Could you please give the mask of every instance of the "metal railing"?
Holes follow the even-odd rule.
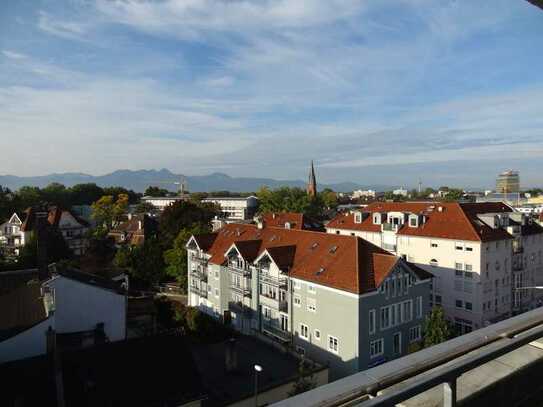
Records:
[[[250,278],[251,276],[251,270],[246,269],[242,269],[232,265],[228,265],[226,268],[230,273],[238,275],[245,278]]]
[[[207,289],[202,288],[193,286],[190,286],[189,289],[190,292],[199,295],[200,297],[207,298],[208,298],[208,294]]]
[[[206,282],[208,281],[208,277],[207,272],[201,271],[203,270],[194,269],[192,270],[191,271],[191,276],[201,281],[205,281]]]
[[[190,258],[191,260],[192,261],[203,265],[207,265],[208,263],[208,259],[206,258],[205,257],[192,255]]]
[[[292,338],[292,333],[281,329],[270,321],[264,321],[262,326],[262,330],[270,335],[275,337],[280,340],[284,342],[290,342]]]
[[[250,287],[246,287],[231,283],[230,286],[231,291],[232,291],[241,295],[245,297],[251,297],[251,289]]]
[[[259,274],[260,282],[277,287],[286,289],[287,285],[287,278],[283,276],[275,277],[267,273],[259,270]]]
[[[410,399],[439,385],[443,385],[443,406],[448,407],[456,406],[457,396],[457,380],[461,375],[543,337],[543,309],[539,308],[434,346],[334,382],[276,404],[275,407],[313,406],[325,407],[350,406],[370,407],[375,406],[392,406]],[[398,388],[391,387],[402,382]]]
[[[244,305],[240,302],[232,301],[228,303],[229,310],[237,314],[241,314],[247,317],[251,317],[253,313],[253,311],[249,306],[245,305]]]

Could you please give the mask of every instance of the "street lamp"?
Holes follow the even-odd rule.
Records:
[[[258,407],[258,376],[263,370],[263,368],[259,365],[254,365],[255,377],[255,386],[254,399],[254,403],[255,407]]]

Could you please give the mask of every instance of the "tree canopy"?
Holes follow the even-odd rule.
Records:
[[[436,306],[426,318],[424,326],[424,347],[429,347],[438,344],[447,340],[450,338],[451,334],[448,323],[445,319],[443,309],[442,307]]]
[[[263,186],[257,193],[259,200],[259,213],[280,212],[294,212],[303,213],[311,217],[318,219],[322,218],[327,210],[337,206],[337,196],[332,190],[325,190],[317,194],[316,198],[311,198],[303,189],[295,187],[283,187],[273,190]]]

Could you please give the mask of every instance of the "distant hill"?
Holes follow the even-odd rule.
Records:
[[[142,193],[148,186],[157,186],[174,191],[178,188],[173,182],[179,182],[183,175],[173,173],[165,168],[161,170],[118,170],[107,175],[96,176],[80,173],[70,173],[52,174],[43,176],[21,177],[10,175],[0,176],[0,185],[14,190],[24,186],[36,186],[42,188],[53,182],[60,183],[68,187],[82,183],[95,183],[101,187],[114,186],[121,186]],[[273,189],[283,186],[305,188],[306,182],[299,180],[277,180],[265,178],[232,177],[222,173],[213,173],[205,176],[186,176],[189,190],[193,192],[229,191],[234,192],[251,192],[256,191],[263,186],[267,186]],[[319,189],[329,188],[339,192],[348,192],[358,189],[390,190],[393,186],[375,185],[362,186],[352,182],[345,182],[334,184],[318,184]]]

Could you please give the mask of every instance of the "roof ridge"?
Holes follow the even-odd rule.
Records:
[[[460,203],[456,202],[455,205],[456,206],[458,207],[462,215],[465,219],[469,225],[469,226],[475,235],[477,239],[477,241],[482,241],[482,237],[480,235],[477,231],[471,220],[465,212],[463,207],[462,207]]]

